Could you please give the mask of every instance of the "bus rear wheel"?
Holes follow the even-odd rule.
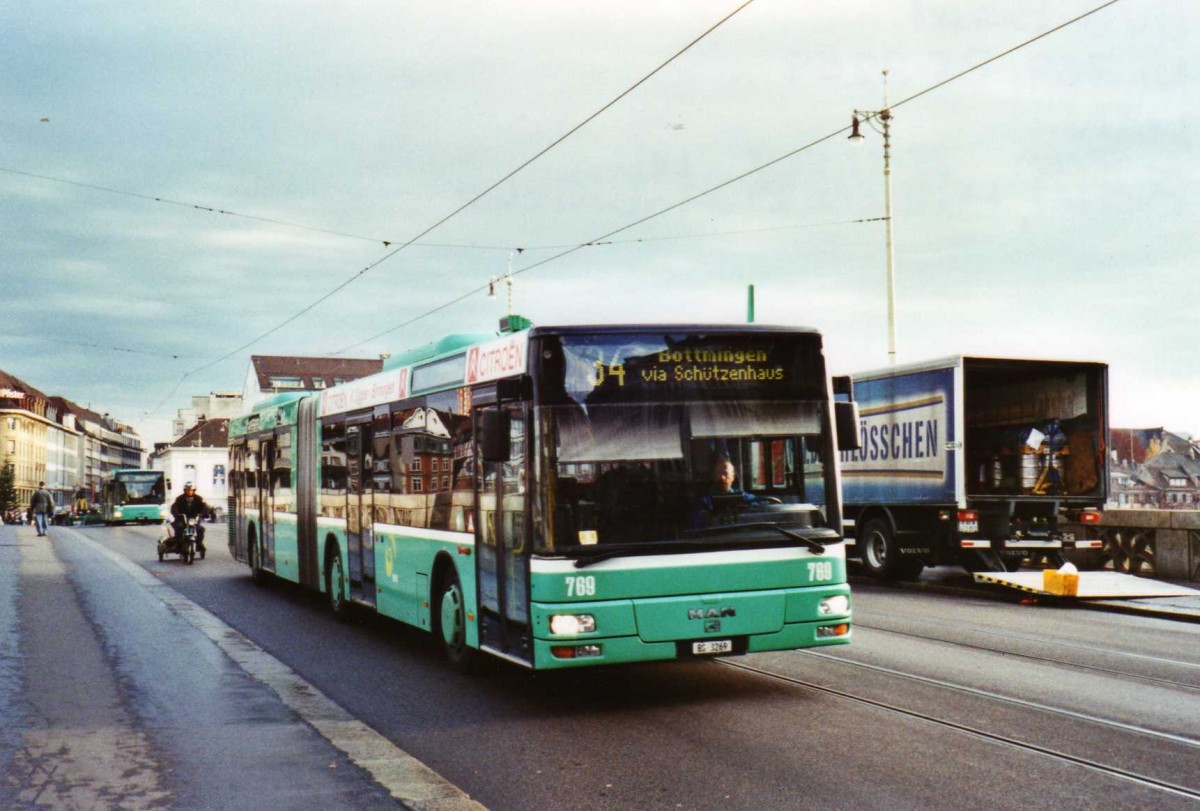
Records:
[[[256,585],[263,585],[266,581],[266,575],[265,571],[262,567],[261,554],[257,540],[256,532],[252,526],[248,529],[247,546],[247,553],[248,563],[251,569],[252,579]]]
[[[350,605],[345,593],[345,581],[340,554],[334,553],[331,557],[326,570],[326,590],[328,595],[330,608],[336,619],[341,622],[348,622],[350,614]]]
[[[442,576],[436,596],[434,615],[436,626],[433,631],[440,644],[443,656],[452,669],[461,672],[469,672],[473,666],[475,652],[466,643],[466,615],[465,600],[460,582],[456,573],[452,570]]]

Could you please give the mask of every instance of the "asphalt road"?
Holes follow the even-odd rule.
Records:
[[[399,805],[372,775],[208,640],[190,632],[179,615],[79,536],[130,561],[246,637],[344,711],[491,809],[1096,808],[1198,808],[1200,795],[1200,625],[976,596],[930,594],[865,584],[855,585],[855,637],[850,647],[699,662],[535,675],[498,663],[471,677],[448,671],[423,634],[373,617],[339,625],[316,597],[279,582],[256,587],[245,567],[228,559],[220,525],[210,534],[209,557],[191,566],[155,557],[154,528],[54,530],[51,543],[58,569],[8,528],[0,538],[0,712],[22,720],[0,732],[0,770],[28,779],[32,734],[65,725],[111,735],[93,749],[127,748],[138,780],[125,807],[362,808]],[[71,703],[53,704],[50,683],[87,695],[94,684],[99,700],[80,702],[104,713],[84,718]],[[44,771],[53,762],[53,747],[42,747]]]

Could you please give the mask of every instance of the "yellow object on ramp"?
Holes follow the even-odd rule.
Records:
[[[1149,597],[1200,596],[1200,590],[1137,576],[1113,572],[1102,571],[1098,572],[1079,572],[1075,597],[1079,599],[1101,599]],[[1070,586],[1057,590],[1049,590],[1047,586],[1054,588],[1053,577],[1047,579],[1042,571],[1022,572],[981,572],[973,574],[976,582],[1013,588],[1039,595],[1052,596],[1071,596],[1063,593]]]

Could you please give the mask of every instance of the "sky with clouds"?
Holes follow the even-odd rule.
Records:
[[[963,353],[1108,361],[1114,424],[1200,432],[1200,353],[1196,351],[1200,121],[1200,5],[1191,0],[1121,0],[957,79],[945,81],[1100,6],[1103,0],[908,0],[755,0],[546,154],[473,201],[738,8],[741,0],[455,2],[130,0],[120,3],[44,0],[0,5],[0,277],[0,370],[134,424],[148,442],[166,439],[170,418],[196,394],[241,389],[250,354],[378,356],[456,332],[493,330],[507,303],[484,292],[490,278],[513,269],[515,310],[537,323],[745,321],[747,285],[755,285],[757,321],[819,327],[835,374],[883,366],[887,357],[882,140],[874,131],[858,146],[845,139],[852,111],[884,107],[883,68],[892,112],[892,182],[899,362]]]

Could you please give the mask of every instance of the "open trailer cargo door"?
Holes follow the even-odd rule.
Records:
[[[1106,454],[1107,440],[1106,365],[1097,363],[969,358],[964,358],[966,481],[968,495],[983,499],[1050,499],[1102,505],[1108,490]]]

